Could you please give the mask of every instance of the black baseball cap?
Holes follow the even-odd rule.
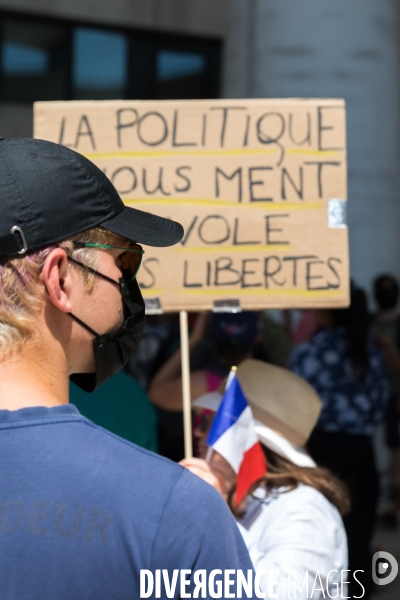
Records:
[[[125,206],[111,182],[97,166],[80,154],[67,147],[43,140],[26,138],[12,139],[0,138],[0,203],[1,207],[0,230],[0,257],[22,254],[48,246],[82,232],[99,226],[131,241],[158,247],[174,245],[182,239],[184,231],[179,223],[140,210]]]

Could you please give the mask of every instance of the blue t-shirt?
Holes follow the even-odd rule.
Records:
[[[49,409],[44,407],[27,408],[16,411],[0,411],[0,589],[1,598],[9,600],[76,600],[92,598],[98,600],[122,600],[139,598],[140,582],[140,569],[168,569],[172,576],[172,569],[206,570],[219,569],[252,569],[250,559],[236,524],[223,500],[213,488],[178,465],[121,439],[97,426],[79,414],[74,406],[66,405]],[[174,598],[180,595],[178,582]],[[165,598],[165,588],[161,586],[161,597]]]

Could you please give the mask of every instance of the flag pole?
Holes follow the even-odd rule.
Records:
[[[184,441],[185,458],[192,458],[193,454],[192,437],[191,401],[190,384],[190,366],[189,349],[188,326],[188,312],[183,310],[180,313],[180,329],[181,351],[182,392],[183,398]]]
[[[232,366],[225,386],[225,391],[228,389],[236,373],[237,368],[236,366]],[[205,461],[209,464],[213,453],[213,449],[212,446],[209,446],[206,454]]]

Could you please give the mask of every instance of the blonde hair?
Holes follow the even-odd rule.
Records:
[[[72,237],[57,244],[29,253],[22,257],[4,258],[0,260],[0,358],[9,356],[15,352],[19,352],[26,343],[33,338],[35,319],[43,303],[40,292],[40,283],[39,276],[43,262],[51,251],[57,247],[61,247],[70,255],[96,269],[98,254],[91,248],[74,249],[74,242],[116,245],[121,243],[121,238],[106,230],[99,228],[95,228]],[[93,288],[94,280],[94,274],[79,268],[80,267],[70,262],[70,268],[79,269],[84,278],[86,291],[90,293]]]

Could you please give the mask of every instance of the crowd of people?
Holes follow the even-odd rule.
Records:
[[[228,588],[246,580],[248,599],[264,593],[278,598],[369,597],[371,593],[371,551],[380,485],[372,441],[378,426],[384,422],[390,455],[389,480],[391,503],[381,521],[395,528],[400,505],[399,467],[400,317],[397,311],[399,288],[393,276],[381,275],[373,284],[378,311],[369,313],[365,293],[352,283],[350,308],[279,314],[253,312],[191,315],[189,343],[195,456],[184,458],[179,330],[176,314],[148,318],[142,335],[146,308],[136,278],[144,254],[141,245],[171,246],[183,239],[181,224],[125,206],[105,174],[90,161],[66,147],[33,139],[1,140],[0,159],[3,217],[0,223],[0,436],[1,449],[0,524],[0,590],[7,600],[39,598],[129,598],[141,596],[143,572],[155,582],[155,597],[200,597],[222,597],[211,591],[217,571]],[[258,458],[257,477],[239,494],[239,482],[254,468],[253,460],[233,463],[209,440],[218,424],[219,408],[234,391],[240,400],[234,419],[245,442],[243,454],[255,450]],[[175,573],[181,572],[181,586],[177,588]],[[192,576],[182,587],[182,574]],[[60,209],[60,196],[69,199]],[[201,576],[210,573],[208,585]],[[165,589],[161,595],[161,572]]]
[[[309,385],[321,402],[318,416],[310,427],[306,438],[293,446],[306,448],[313,466],[298,464],[263,441],[268,468],[261,490],[252,490],[252,498],[267,497],[265,504],[271,512],[270,498],[290,489],[292,494],[280,494],[289,505],[276,504],[278,513],[287,509],[295,520],[296,514],[290,508],[294,490],[300,499],[293,500],[302,515],[313,514],[310,526],[318,527],[318,514],[329,524],[329,518],[313,506],[313,496],[341,514],[346,534],[342,538],[336,515],[331,520],[331,530],[320,529],[321,545],[331,550],[325,565],[347,565],[351,572],[359,572],[357,579],[349,581],[350,595],[357,595],[362,584],[367,598],[371,585],[371,554],[379,495],[384,493],[391,499],[387,511],[380,517],[383,525],[395,529],[400,508],[400,443],[399,434],[400,404],[400,318],[397,308],[399,289],[396,280],[387,274],[374,281],[374,294],[377,310],[373,313],[368,310],[366,293],[352,282],[349,309],[293,311],[271,311],[216,314],[202,313],[191,315],[189,345],[191,364],[190,384],[193,407],[193,436],[195,459],[182,463],[219,489],[234,489],[234,477],[226,475],[223,485],[218,479],[220,465],[214,456],[210,464],[204,462],[206,434],[211,425],[216,408],[209,406],[210,392],[215,392],[214,400],[222,395],[230,368],[255,359],[261,367],[253,376],[266,384],[260,394],[271,405],[270,382],[263,374],[263,366],[280,368],[280,385],[274,387],[275,396],[279,395],[281,404],[289,401],[294,415],[305,403],[303,396],[285,385],[285,375],[296,374]],[[151,420],[138,408],[136,419],[130,419],[133,428],[148,430],[150,422],[153,432],[148,447],[177,462],[184,458],[183,440],[181,363],[178,320],[175,314],[147,318],[140,349],[131,359],[126,370],[134,380],[140,382],[140,394],[147,393],[147,410],[156,410],[156,419]],[[379,480],[372,438],[381,422],[385,425],[387,446],[390,450],[389,482]],[[322,553],[318,556],[318,544],[311,533],[306,539],[313,539],[314,559],[306,560],[307,548],[300,546],[298,562],[324,572]],[[264,535],[269,538],[268,548],[257,552],[268,555],[268,561],[275,561],[273,531],[267,528]],[[108,408],[100,424],[110,428],[113,411],[113,395],[108,393]],[[114,430],[122,436],[127,423],[121,415],[120,426]],[[284,532],[280,531],[279,548],[285,553]],[[86,408],[72,392],[72,399],[84,413]],[[297,545],[291,536],[290,548]],[[348,549],[348,560],[344,555],[344,548]],[[252,539],[253,549],[259,545]],[[97,415],[88,413],[96,421]],[[214,466],[214,480],[210,470]]]

